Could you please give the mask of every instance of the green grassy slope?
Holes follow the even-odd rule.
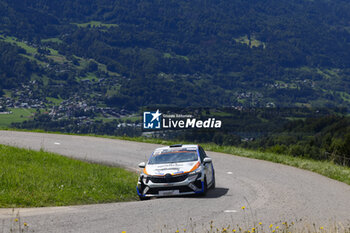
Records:
[[[137,174],[125,170],[121,168],[111,167],[79,161],[64,157],[56,154],[40,151],[39,152],[25,149],[21,149],[8,146],[0,145],[0,207],[29,207],[56,206],[113,202],[136,200],[137,198],[135,187],[137,180]]]

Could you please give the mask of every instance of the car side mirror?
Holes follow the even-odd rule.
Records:
[[[205,158],[204,158],[203,162],[205,163],[203,164],[210,163],[212,162],[212,159],[208,157],[207,157]]]
[[[140,162],[142,163],[139,163],[138,167],[141,168],[145,168],[146,164],[145,162]]]

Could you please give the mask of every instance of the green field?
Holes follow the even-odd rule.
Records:
[[[133,122],[140,122],[142,121],[142,117],[137,115],[132,115],[128,116],[119,118],[124,122],[128,121]]]
[[[64,100],[60,98],[46,97],[46,100],[51,101],[53,104],[58,105]]]
[[[59,43],[59,44],[64,42],[58,38],[48,38],[46,39],[42,39],[41,42],[43,43],[48,42]]]
[[[82,77],[76,78],[81,81],[82,80],[88,80],[94,82],[98,81],[98,79],[94,73],[88,72],[90,73],[87,73],[85,77]]]
[[[0,127],[10,127],[11,125],[11,123],[22,122],[26,120],[28,120],[32,118],[34,114],[35,110],[36,109],[28,109],[20,108],[22,109],[16,108],[11,108],[7,110],[13,112],[10,114],[0,114]]]
[[[38,54],[38,49],[31,46],[26,43],[19,40],[15,37],[11,37],[5,36],[7,37],[0,36],[0,40],[2,40],[5,42],[10,43],[19,47],[23,48],[26,52],[26,54],[21,54],[21,56],[25,57],[30,60],[34,61],[41,65],[47,65],[47,63],[41,61],[35,58],[34,55]],[[64,56],[60,55],[59,55],[58,51],[51,48],[46,48],[51,51],[50,52],[51,55],[50,55],[46,57],[50,58],[56,62],[60,63],[67,62],[67,61]]]
[[[4,89],[3,88],[4,95],[3,96],[7,98],[11,97],[11,91]]]
[[[109,28],[112,27],[118,27],[118,25],[116,24],[109,24],[103,23],[99,21],[89,21],[91,22],[83,23],[73,23],[79,27],[85,28],[88,27],[96,27],[94,28],[105,27]]]
[[[20,41],[15,37],[11,37],[5,36],[7,37],[0,37],[0,39],[1,39],[5,42],[12,43],[10,44],[15,44],[20,47],[26,50],[26,52],[30,54],[34,54],[37,53],[37,49],[28,45],[27,43]]]
[[[0,207],[30,207],[55,206],[100,203],[137,200],[137,195],[135,190],[135,186],[137,181],[137,174],[120,168],[88,163],[72,159],[52,153],[15,148],[8,146],[0,145]]]

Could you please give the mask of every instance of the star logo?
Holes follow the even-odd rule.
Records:
[[[159,108],[156,112],[144,112],[143,117],[143,129],[148,129],[152,130],[161,129],[161,117],[162,113],[159,112]]]
[[[155,113],[151,113],[151,114],[153,117],[151,121],[152,122],[157,119],[158,122],[159,120],[159,116],[161,116],[161,113],[159,113],[159,108]]]

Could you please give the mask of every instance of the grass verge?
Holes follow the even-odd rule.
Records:
[[[137,196],[135,191],[135,187],[137,180],[137,174],[125,170],[120,168],[88,163],[72,159],[52,153],[41,151],[36,151],[0,145],[0,207],[32,207],[55,206],[114,202],[124,201],[137,200]]]

